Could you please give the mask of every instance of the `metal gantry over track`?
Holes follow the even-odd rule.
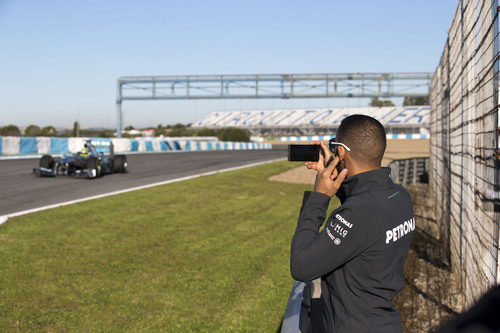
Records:
[[[299,98],[317,98],[382,97],[386,98],[395,97],[412,97],[427,96],[429,89],[432,73],[324,73],[322,74],[255,74],[233,75],[188,75],[166,76],[138,76],[122,77],[117,80],[117,135],[121,137],[122,121],[121,103],[126,100],[184,100],[207,99],[255,99],[278,98],[282,99]]]

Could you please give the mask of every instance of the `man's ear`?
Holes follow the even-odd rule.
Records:
[[[344,147],[342,146],[338,146],[337,149],[338,155],[341,161],[342,160],[343,160],[345,156],[346,151]]]

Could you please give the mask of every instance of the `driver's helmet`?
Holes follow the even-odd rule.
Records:
[[[84,147],[82,150],[80,150],[78,154],[81,156],[86,158],[87,156],[88,158],[88,152],[89,152],[86,143]]]

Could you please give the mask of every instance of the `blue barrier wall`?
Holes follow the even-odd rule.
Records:
[[[147,152],[182,151],[203,151],[226,150],[251,149],[269,149],[273,147],[269,144],[259,143],[231,142],[205,141],[187,140],[170,140],[163,138],[152,138],[132,140],[130,139],[90,138],[98,151],[106,154],[110,152],[111,144],[113,144],[115,153],[138,152]],[[65,154],[74,153],[82,149],[87,138],[32,137],[0,137],[0,155],[47,154]]]
[[[68,144],[68,138],[50,138],[50,153],[69,153]]]
[[[36,137],[21,137],[20,140],[20,149],[19,149],[21,154],[35,154],[38,152],[37,147],[37,141]]]

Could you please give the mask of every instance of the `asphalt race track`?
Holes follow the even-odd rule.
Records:
[[[91,196],[129,188],[228,168],[286,157],[286,148],[282,147],[269,150],[239,151],[193,152],[141,154],[128,155],[128,173],[107,175],[97,179],[79,179],[63,176],[43,178],[33,175],[32,169],[38,165],[38,159],[0,160],[0,216],[11,213],[36,208]]]

